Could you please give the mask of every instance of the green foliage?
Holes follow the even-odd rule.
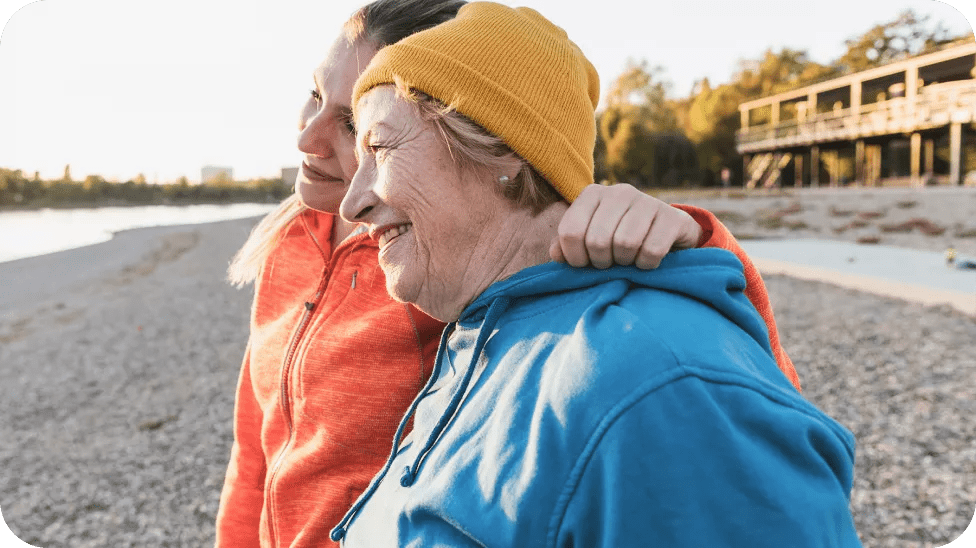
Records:
[[[910,9],[901,13],[894,19],[886,23],[876,25],[861,36],[845,41],[847,51],[835,63],[845,72],[855,72],[875,67],[935,49],[952,41],[948,31],[940,22],[933,28],[929,27],[929,16],[918,16]]]
[[[609,107],[599,118],[599,133],[605,145],[605,159],[603,163],[607,178],[612,182],[625,182],[639,188],[650,186],[654,183],[654,168],[655,148],[651,133],[644,124],[640,110],[627,105]]]
[[[660,69],[650,69],[646,61],[635,63],[631,61],[625,71],[612,83],[606,99],[607,108],[598,116],[598,134],[595,158],[597,180],[606,179],[612,182],[625,182],[639,188],[682,183],[688,178],[685,164],[690,163],[692,172],[697,166],[693,155],[683,154],[691,148],[679,146],[689,141],[678,130],[678,120],[675,110],[666,97],[669,84],[660,78]]]
[[[136,204],[145,205],[252,202],[279,202],[294,192],[291,183],[285,183],[279,178],[266,178],[244,181],[221,180],[219,185],[213,184],[190,185],[186,177],[181,177],[176,183],[161,184],[148,184],[142,174],[122,183],[110,182],[98,175],[89,175],[81,182],[68,181],[64,179],[43,181],[35,171],[34,179],[28,180],[20,170],[0,169],[0,208],[71,207]],[[67,166],[65,176],[70,176]]]
[[[660,79],[662,70],[658,67],[651,69],[645,59],[637,63],[629,59],[625,70],[611,85],[606,98],[607,109],[625,108],[635,111],[643,126],[653,133],[673,131],[678,127],[673,110],[668,106],[666,97],[670,84]]]

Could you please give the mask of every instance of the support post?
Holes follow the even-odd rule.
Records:
[[[743,174],[742,178],[743,188],[747,186],[751,176],[749,169],[749,165],[753,156],[746,154],[743,157]]]
[[[911,133],[910,142],[910,168],[911,186],[921,186],[922,182],[920,175],[921,140],[921,135],[917,132]]]
[[[837,171],[839,162],[838,161],[838,153],[834,150],[825,151],[825,159],[828,166],[827,172],[828,176],[828,186],[832,188],[837,186],[838,175]]]
[[[850,84],[850,104],[851,114],[857,122],[858,118],[859,120],[861,104],[861,94],[862,90],[861,81],[857,80]]]
[[[873,145],[867,148],[866,153],[868,160],[869,173],[868,178],[870,182],[870,186],[878,186],[881,178],[881,165],[882,145]]]
[[[905,92],[905,96],[907,104],[912,104],[917,94],[918,82],[918,66],[917,65],[909,67],[905,70],[906,78],[905,83],[906,87]]]
[[[819,168],[820,164],[819,153],[819,147],[815,145],[811,147],[810,154],[811,159],[810,162],[810,175],[811,187],[819,187]]]
[[[961,170],[961,162],[962,142],[961,123],[955,122],[950,124],[950,162],[949,185],[958,185],[962,183]]]
[[[794,186],[798,188],[803,187],[803,154],[799,152],[793,155],[794,163],[794,169],[795,177]]]
[[[771,120],[770,125],[774,128],[779,125],[780,119],[780,104],[778,101],[771,104]]]
[[[858,185],[864,185],[866,181],[865,174],[865,144],[863,139],[858,139],[855,143],[855,180]]]
[[[934,139],[924,139],[924,162],[925,166],[924,170],[926,179],[930,180],[934,175],[935,144]]]

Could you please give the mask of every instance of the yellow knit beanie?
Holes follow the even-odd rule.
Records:
[[[564,31],[530,8],[512,8],[492,2],[472,2],[462,7],[454,19],[406,38],[380,50],[356,82],[353,95],[354,108],[360,97],[375,86],[394,83],[397,76],[409,86],[448,104],[498,137],[542,174],[563,197],[572,202],[585,186],[593,182],[593,156],[596,130],[594,113],[599,97],[599,79],[595,69]]]

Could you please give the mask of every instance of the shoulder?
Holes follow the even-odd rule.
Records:
[[[802,400],[732,380],[720,381],[688,373],[663,384],[639,386],[612,412],[607,414],[588,439],[585,448],[573,464],[549,521],[550,539],[582,536],[611,539],[607,546],[632,546],[636,538],[654,545],[819,546],[859,546],[848,509],[854,462],[854,440],[847,430]],[[604,507],[618,508],[612,520],[595,519]]]

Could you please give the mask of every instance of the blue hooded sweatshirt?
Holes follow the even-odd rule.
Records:
[[[656,271],[617,266],[606,270],[576,269],[554,262],[531,267],[489,287],[445,329],[432,378],[403,419],[397,439],[412,416],[414,430],[403,440],[394,440],[390,460],[332,533],[348,547],[439,546],[544,547],[860,547],[849,508],[855,445],[851,433],[804,399],[778,369],[769,346],[765,324],[745,296],[742,265],[732,253],[716,249],[694,249],[669,254]]]

